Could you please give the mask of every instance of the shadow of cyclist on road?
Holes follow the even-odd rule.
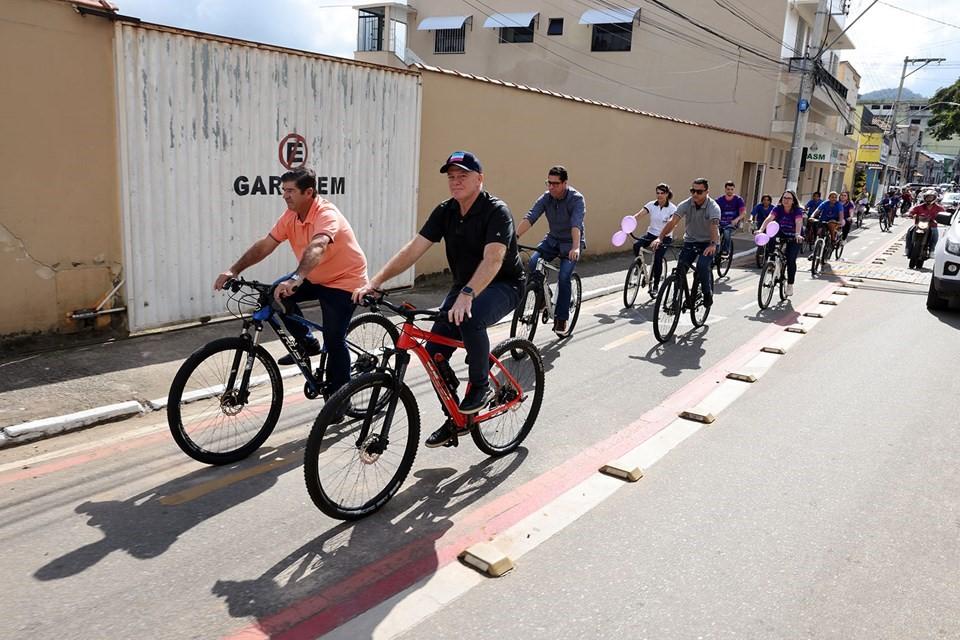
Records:
[[[75,512],[88,516],[87,525],[100,529],[104,537],[99,541],[82,546],[51,561],[37,570],[33,576],[42,581],[57,580],[78,574],[92,567],[115,551],[124,551],[136,559],[155,558],[166,552],[185,532],[217,515],[253,498],[275,485],[280,475],[299,468],[302,457],[303,440],[285,444],[272,451],[268,449],[239,463],[213,469],[205,467],[124,500],[112,500],[99,502],[87,501],[75,507]],[[201,493],[191,500],[190,491],[203,491],[202,483],[214,482],[235,472],[243,472],[262,464],[274,465],[267,470],[205,494]]]
[[[704,345],[710,326],[709,324],[676,336],[671,341],[653,346],[644,356],[628,356],[633,359],[654,363],[662,367],[661,376],[674,377],[681,375],[686,370],[697,370],[701,368],[701,361],[706,352]]]
[[[466,509],[494,489],[521,465],[529,452],[521,447],[515,453],[499,458],[488,458],[460,474],[450,467],[422,469],[413,474],[417,480],[395,496],[382,510],[360,521],[339,523],[288,554],[258,578],[243,580],[217,580],[211,592],[225,600],[230,616],[240,618],[256,616],[258,628],[265,633],[274,634],[317,614],[332,615],[342,622],[435,571],[439,565],[440,540],[451,529],[461,525],[465,531],[476,526]],[[382,580],[389,580],[389,593],[380,593],[376,602],[364,599],[363,592]],[[278,612],[296,602],[303,610],[292,614]]]

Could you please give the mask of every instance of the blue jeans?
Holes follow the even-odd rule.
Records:
[[[570,260],[566,257],[567,253],[562,251],[561,246],[546,237],[538,246],[537,250],[532,255],[528,265],[528,273],[533,273],[537,262],[540,258],[550,262],[559,257],[560,261],[557,296],[555,311],[555,320],[567,320],[569,316],[569,310],[571,299],[571,276],[575,269],[576,262]]]
[[[501,282],[493,282],[472,301],[471,316],[458,326],[446,320],[435,322],[431,331],[440,335],[462,341],[466,349],[470,383],[475,386],[488,384],[490,347],[487,328],[514,310],[519,302],[521,295],[520,284],[515,285]],[[427,342],[426,348],[432,359],[438,354],[448,361],[455,348]],[[445,312],[452,307],[460,293],[460,286],[455,286],[448,293],[439,309]]]
[[[652,283],[659,283],[662,276],[662,262],[668,247],[672,245],[673,237],[666,237],[660,245],[654,254],[651,277]],[[634,256],[638,256],[641,248],[648,248],[657,237],[656,235],[647,232],[643,237],[635,242],[633,246],[633,250]]]
[[[283,299],[288,312],[302,317],[302,312],[296,302],[308,300],[318,300],[322,312],[323,342],[327,355],[325,377],[330,394],[350,380],[350,355],[346,343],[346,337],[349,325],[355,306],[351,299],[351,293],[347,291],[314,284],[305,279],[291,297]],[[316,341],[309,328],[292,319],[283,318],[283,322],[289,332],[296,340],[298,344],[303,345]]]
[[[678,257],[678,262],[689,266],[693,264],[694,257],[696,260],[696,265],[695,269],[704,297],[704,304],[708,306],[712,305],[712,298],[713,276],[712,272],[713,260],[713,256],[707,256],[703,255],[703,251],[710,245],[710,242],[693,242],[685,241],[682,249]]]
[[[720,252],[727,252],[732,251],[732,236],[735,230],[735,226],[729,225],[720,227],[721,237]]]

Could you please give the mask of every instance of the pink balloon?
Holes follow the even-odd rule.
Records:
[[[621,230],[614,233],[612,237],[611,241],[613,245],[618,247],[623,245],[626,241],[627,237],[627,233]]]
[[[766,233],[757,233],[754,237],[755,244],[758,246],[765,246],[770,240],[770,236]],[[768,229],[769,231],[769,224]]]
[[[766,227],[766,234],[770,237],[776,236],[779,231],[780,227],[778,223],[772,220]]]
[[[621,229],[624,233],[628,234],[632,232],[636,229],[637,225],[637,220],[632,216],[625,216],[621,222]]]

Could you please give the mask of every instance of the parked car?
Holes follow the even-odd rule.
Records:
[[[950,213],[954,213],[960,206],[960,192],[949,192],[941,195],[940,204]]]
[[[946,309],[951,301],[960,301],[960,211],[949,214],[943,213],[938,215],[938,223],[945,225],[940,231],[940,237],[934,252],[934,266],[926,304],[928,309],[937,310]]]

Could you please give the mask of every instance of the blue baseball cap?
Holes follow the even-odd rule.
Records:
[[[446,174],[451,166],[455,166],[469,172],[473,172],[482,173],[482,167],[475,155],[467,151],[454,151],[448,158],[439,171]]]

